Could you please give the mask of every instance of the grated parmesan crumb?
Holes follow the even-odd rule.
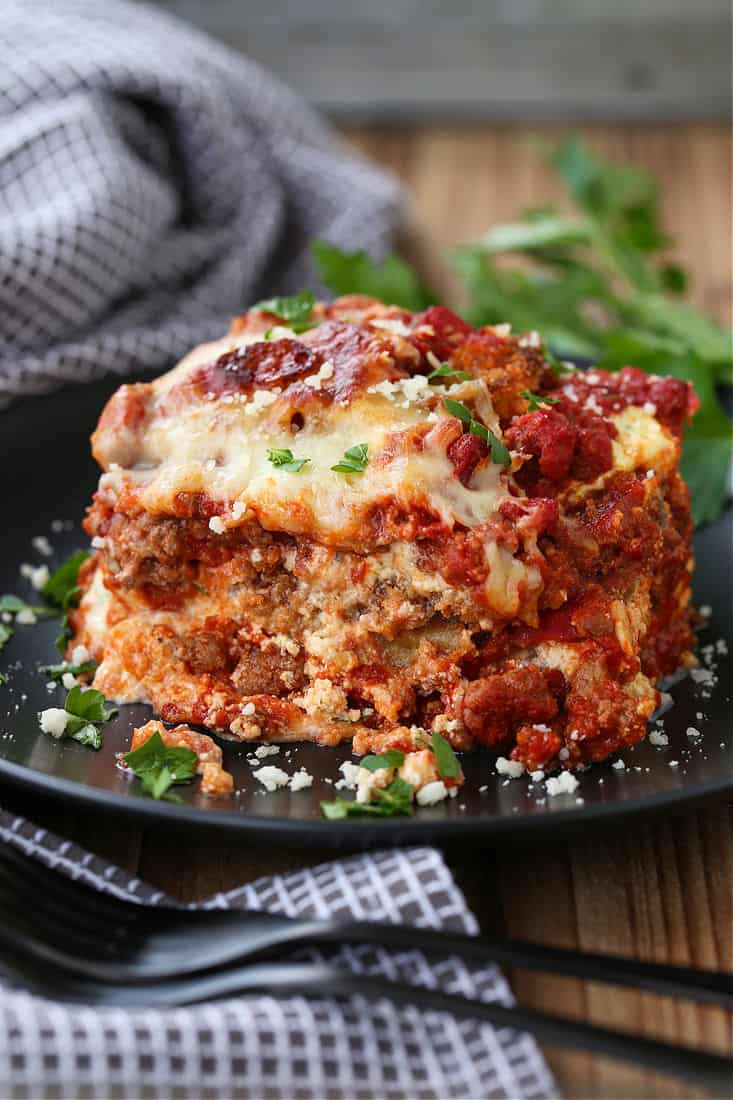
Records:
[[[261,760],[273,755],[278,754],[280,750],[279,746],[266,744],[267,745],[261,745],[256,748],[254,754],[257,759]]]
[[[293,774],[290,779],[289,786],[290,790],[294,792],[309,788],[313,785],[313,776],[301,767],[299,771]]]
[[[47,733],[56,738],[61,738],[65,732],[69,717],[69,715],[65,709],[59,708],[48,708],[39,713],[39,718],[40,726],[43,732]]]
[[[623,760],[620,759],[613,762],[612,767],[616,770],[625,770],[626,766]]]
[[[37,622],[37,618],[34,612],[31,608],[24,608],[16,614],[15,621],[17,624],[26,625],[32,625]]]
[[[272,792],[287,785],[289,781],[288,774],[281,769],[273,766],[266,766],[252,773],[258,781],[265,787],[267,791]]]
[[[669,739],[666,734],[658,730],[654,730],[649,733],[648,737],[649,743],[656,747],[667,747],[669,743]]]
[[[503,757],[499,757],[496,761],[495,765],[497,774],[506,776],[510,778],[518,778],[525,772],[525,765],[520,761],[509,760]]]
[[[578,787],[579,783],[575,776],[569,771],[562,771],[559,776],[550,777],[545,784],[545,788],[548,794],[553,797],[562,794],[572,794]]]
[[[212,516],[209,521],[209,529],[216,534],[224,534],[226,531],[226,526],[220,516]]]
[[[34,549],[39,553],[45,556],[52,556],[53,552],[53,549],[47,537],[42,535],[31,538],[31,543]]]
[[[416,799],[419,806],[430,806],[444,800],[448,797],[448,789],[442,780],[437,780],[427,784],[417,792]]]

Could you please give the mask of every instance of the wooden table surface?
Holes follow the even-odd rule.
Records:
[[[484,929],[550,944],[616,953],[641,958],[733,970],[733,807],[716,805],[674,820],[622,823],[583,833],[515,845],[505,840],[500,847],[447,852],[448,859]],[[455,289],[440,256],[451,245],[474,238],[495,220],[510,218],[520,207],[556,199],[558,191],[535,151],[536,138],[558,136],[559,130],[476,127],[463,129],[351,130],[346,136],[367,155],[387,165],[405,181],[410,198],[410,249],[434,284],[452,295]],[[695,125],[680,127],[593,127],[586,132],[601,151],[653,169],[663,183],[665,221],[679,241],[678,256],[694,273],[693,299],[722,320],[729,316],[731,297],[730,138],[727,127]],[[197,899],[263,875],[330,859],[330,852],[308,849],[252,848],[251,844],[138,828],[102,814],[80,814],[72,809],[3,790],[2,803],[85,845],[184,900]],[[733,1052],[733,1014],[578,981],[511,974],[513,987],[520,1001],[608,1025],[629,1028],[642,1034]],[[699,1094],[685,1086],[599,1058],[547,1047],[545,1051],[564,1094],[569,1097],[691,1097]]]

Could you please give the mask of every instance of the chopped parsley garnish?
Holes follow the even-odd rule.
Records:
[[[102,747],[102,732],[96,727],[112,718],[118,713],[116,707],[106,708],[106,699],[102,693],[92,688],[85,689],[77,685],[70,690],[64,705],[67,720],[57,730],[51,730],[43,725],[43,717],[49,712],[42,712],[39,716],[43,728],[57,737],[68,737],[97,750]]]
[[[82,564],[90,555],[88,551],[79,550],[72,554],[49,578],[42,590],[42,595],[61,612],[63,619],[60,633],[56,640],[56,646],[59,652],[63,654],[71,637],[71,630],[68,618],[68,611],[77,605],[81,590],[78,585],[78,575]]]
[[[258,302],[253,308],[275,315],[283,319],[292,330],[297,333],[305,331],[315,325],[310,321],[315,300],[312,291],[306,290],[298,294],[287,297],[276,297]],[[271,338],[272,330],[268,329],[264,336],[266,340]]]
[[[369,816],[375,817],[406,816],[414,814],[413,795],[413,786],[399,778],[395,778],[387,787],[374,789],[371,793],[371,800],[365,804],[343,798],[339,798],[321,803],[323,816],[333,821],[352,817]]]
[[[40,671],[45,675],[51,679],[59,681],[67,674],[92,677],[96,671],[98,666],[96,660],[90,659],[89,660],[75,664],[71,662],[64,661],[57,664],[42,666]]]
[[[172,785],[189,782],[195,775],[197,763],[197,755],[192,749],[166,746],[159,732],[156,731],[138,748],[124,755],[124,762],[140,780],[144,793],[155,799],[172,800],[172,796],[166,794]]]
[[[368,463],[367,453],[368,451],[368,444],[362,443],[349,448],[344,454],[343,458],[336,464],[330,468],[334,471],[344,473],[360,473],[364,471]]]
[[[405,755],[402,751],[395,749],[388,749],[380,754],[371,754],[364,757],[360,762],[360,766],[370,771],[374,771],[391,767],[399,767],[404,763]]]
[[[528,411],[532,412],[540,409],[544,406],[558,403],[558,398],[550,396],[541,395],[537,395],[527,390],[523,390],[520,395],[527,400],[529,406]]]
[[[441,379],[447,379],[454,382],[463,381],[470,381],[473,377],[467,372],[455,369],[445,362],[432,371],[427,377],[429,383],[437,382]]]
[[[49,608],[30,604],[15,595],[5,594],[0,597],[0,613],[17,615],[19,612],[30,611],[37,617],[50,616],[53,612]]]
[[[293,453],[290,449],[281,449],[276,448],[268,450],[268,460],[276,467],[286,472],[299,473],[306,464],[310,462],[310,458],[294,458]]]
[[[481,439],[489,445],[492,461],[496,464],[507,466],[511,463],[510,453],[504,444],[493,432],[480,422],[476,420],[470,410],[463,404],[447,397],[443,399],[446,410],[466,424],[469,432]]]
[[[437,768],[442,778],[461,778],[461,767],[453,749],[448,740],[435,730],[432,735],[431,746],[436,759]]]

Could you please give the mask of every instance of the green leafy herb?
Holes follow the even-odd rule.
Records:
[[[68,737],[97,750],[102,747],[102,732],[96,727],[114,717],[118,713],[115,707],[107,708],[104,694],[94,689],[84,689],[78,685],[69,690],[64,706],[67,716],[66,726],[59,736]]]
[[[123,759],[125,763],[141,781],[144,792],[155,799],[164,798],[171,785],[189,782],[196,775],[197,757],[195,751],[185,748],[167,747],[157,730],[138,748],[124,755]]]
[[[363,443],[354,446],[348,449],[344,454],[343,458],[336,464],[330,468],[334,471],[344,473],[359,473],[364,471],[368,463],[367,453],[368,449],[368,444]]]
[[[310,321],[315,300],[312,291],[306,290],[298,294],[288,297],[276,297],[258,302],[253,308],[275,315],[283,319],[292,330],[297,333],[304,331],[315,326]],[[264,336],[266,340],[271,338],[273,329],[269,329]]]
[[[0,651],[11,637],[14,631],[5,623],[0,623]]]
[[[462,403],[447,397],[443,399],[445,408],[451,415],[455,416],[470,427],[471,424],[476,423],[470,409]]]
[[[62,613],[62,623],[60,632],[55,643],[58,651],[63,654],[71,637],[71,630],[68,618],[68,611],[77,605],[81,590],[78,585],[78,575],[82,564],[90,555],[88,551],[80,550],[71,555],[49,578],[42,590],[42,595]]]
[[[386,303],[415,311],[421,311],[436,301],[433,293],[424,287],[412,267],[396,255],[390,255],[381,263],[376,262],[364,251],[348,253],[324,241],[316,241],[313,245],[313,252],[322,282],[336,294],[363,294],[377,298]]]
[[[291,472],[296,473],[301,471],[306,464],[310,462],[310,458],[303,458],[295,459],[290,449],[268,449],[268,460],[276,467],[286,472]]]
[[[504,444],[493,432],[480,422],[474,419],[473,414],[465,405],[450,398],[444,398],[444,404],[448,412],[457,417],[466,424],[469,432],[481,439],[489,445],[492,461],[496,464],[506,466],[510,465],[511,461],[510,453]]]
[[[42,666],[41,671],[43,674],[53,680],[60,681],[66,673],[76,676],[94,677],[93,676],[98,666],[96,660],[90,659],[90,660],[75,664],[71,662],[64,661],[57,664]]]
[[[42,590],[42,595],[53,605],[62,609],[67,608],[77,588],[79,571],[82,564],[90,555],[88,551],[80,550],[74,553],[60,566],[52,573]]]
[[[105,708],[106,700],[104,694],[92,688],[84,689],[78,685],[70,690],[65,703],[65,709],[70,716],[64,732],[66,736],[99,750],[102,744],[102,735],[96,724],[104,723],[114,717],[118,712],[115,707]]]
[[[521,394],[528,402],[530,412],[540,410],[543,406],[555,404],[560,400],[555,397],[534,394],[527,390],[522,390]]]
[[[435,755],[439,773],[442,778],[460,778],[461,774],[460,764],[450,743],[436,730],[432,735],[431,747]]]
[[[360,760],[360,766],[370,771],[374,771],[385,768],[394,767],[400,767],[404,762],[405,756],[402,751],[395,749],[387,749],[383,753],[367,755]]]
[[[374,788],[369,803],[362,803],[342,798],[320,803],[323,816],[333,821],[352,817],[369,816],[377,817],[406,816],[414,813],[413,796],[413,786],[396,777],[386,788]]]
[[[17,614],[22,611],[30,611],[37,617],[44,617],[54,613],[49,608],[30,604],[15,595],[5,594],[0,597],[0,613]]]
[[[455,382],[462,381],[470,381],[472,377],[468,372],[454,369],[447,363],[436,368],[427,376],[428,382],[433,383],[445,378]]]

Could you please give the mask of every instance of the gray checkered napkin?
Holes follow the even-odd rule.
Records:
[[[252,995],[201,1006],[171,1010],[103,1010],[49,1003],[6,984],[0,985],[0,1096],[17,1098],[106,1098],[288,1100],[470,1100],[542,1098],[556,1096],[554,1081],[531,1037],[416,1007],[402,1008],[353,996],[350,1000]],[[432,848],[418,848],[356,856],[285,876],[263,879],[205,901],[205,908],[244,908],[313,917],[336,915],[476,932],[476,923],[440,854]],[[430,962],[418,951],[394,952],[368,946],[342,949],[340,960],[353,970],[511,1005],[513,1001],[506,981],[497,969],[469,967],[454,957]],[[167,900],[160,892],[110,864],[22,818],[0,813],[1,839],[99,890],[154,906]]]
[[[260,297],[315,285],[308,242],[322,236],[343,247],[383,252],[396,225],[400,195],[394,180],[345,150],[303,101],[258,66],[159,9],[120,0],[2,0],[0,20],[0,407],[18,395],[45,392],[63,383],[134,371],[165,369],[198,341],[221,335],[231,317]]]

